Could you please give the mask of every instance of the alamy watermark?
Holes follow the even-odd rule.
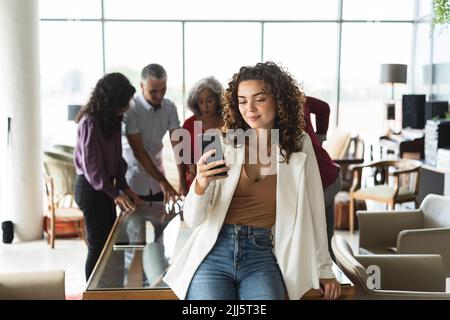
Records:
[[[237,154],[233,152],[227,155],[227,157],[223,154],[222,141],[229,147],[245,148],[248,148],[248,164],[261,164],[261,174],[266,175],[275,174],[277,157],[274,146],[279,145],[279,129],[236,129],[238,130],[227,129],[224,136],[218,129],[209,129],[204,132],[202,130],[202,125],[201,121],[194,121],[194,138],[188,130],[183,128],[175,129],[171,136],[171,141],[176,144],[174,148],[176,164],[195,164],[202,155],[202,146],[207,142],[208,146],[208,150],[214,148],[218,154],[215,158],[225,158],[227,164],[233,164],[237,163]],[[190,142],[194,140],[193,146]]]
[[[366,271],[369,275],[369,276],[366,281],[366,284],[369,290],[381,289],[381,271],[379,266],[377,265],[369,265],[366,270]]]

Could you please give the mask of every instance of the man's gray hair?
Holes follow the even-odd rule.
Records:
[[[141,81],[144,81],[152,79],[153,80],[161,80],[166,81],[167,79],[167,75],[166,71],[161,65],[157,64],[149,64],[142,69],[141,76]]]

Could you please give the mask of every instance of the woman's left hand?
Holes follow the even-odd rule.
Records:
[[[319,281],[321,285],[321,290],[323,294],[323,299],[338,299],[341,294],[341,288],[340,284],[335,280],[337,279],[319,279]]]

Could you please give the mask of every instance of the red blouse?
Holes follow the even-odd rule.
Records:
[[[304,108],[305,126],[305,130],[309,135],[311,139],[318,164],[321,177],[322,183],[324,189],[333,183],[339,174],[338,167],[333,161],[325,149],[321,145],[315,133],[311,122],[310,115],[312,113],[316,115],[316,125],[318,134],[326,134],[328,128],[329,114],[330,112],[329,105],[324,101],[314,98],[308,96]]]

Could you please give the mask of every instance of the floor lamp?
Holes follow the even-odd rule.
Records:
[[[396,120],[395,112],[395,108],[394,87],[395,83],[407,84],[407,65],[403,64],[381,64],[381,74],[380,83],[391,83],[391,99],[386,105],[386,110],[387,120]]]

